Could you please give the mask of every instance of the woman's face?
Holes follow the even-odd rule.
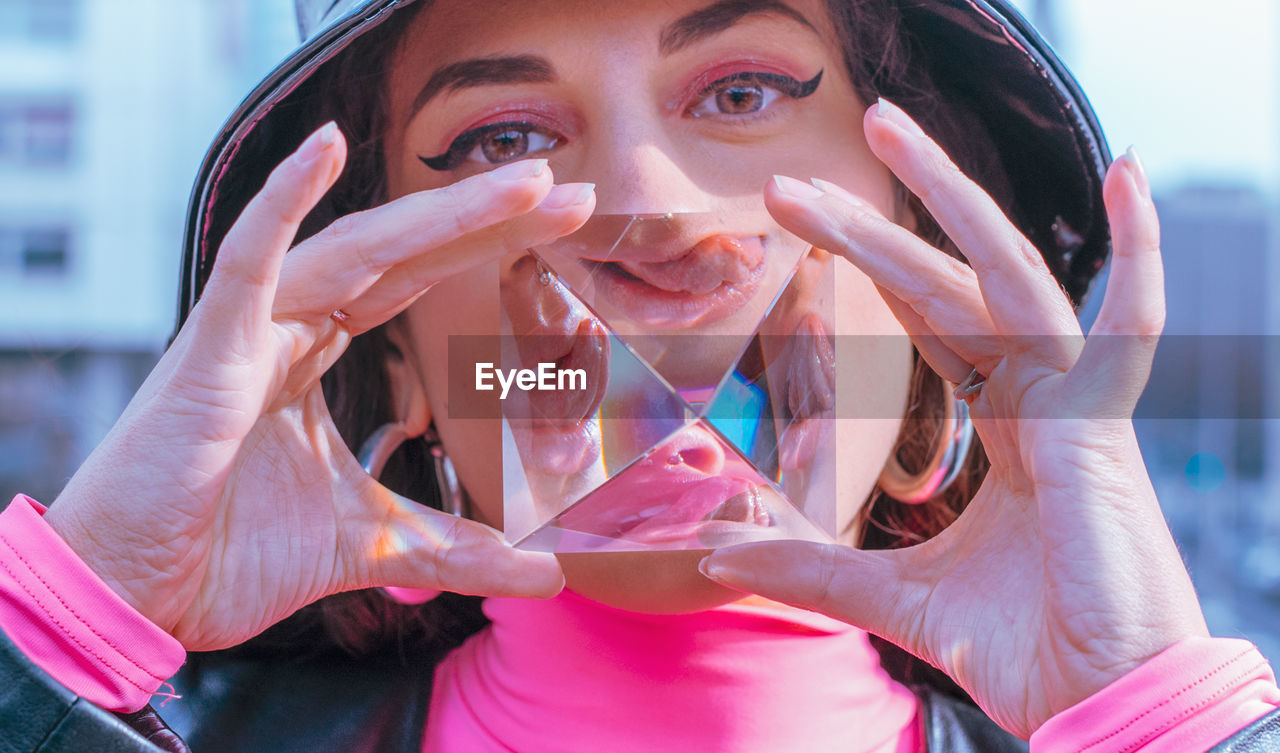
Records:
[[[891,175],[869,150],[860,128],[865,108],[847,75],[842,49],[821,0],[644,1],[585,4],[571,0],[438,0],[418,15],[394,61],[390,79],[391,127],[384,145],[391,197],[442,186],[509,160],[546,156],[557,182],[595,182],[598,213],[662,211],[709,207],[761,194],[773,173],[827,179],[861,196],[889,216],[894,206]],[[837,525],[851,539],[850,522],[871,491],[896,438],[905,404],[911,365],[909,342],[868,279],[838,258],[833,265],[837,294],[828,334],[875,336],[839,338],[843,373],[838,391],[842,417],[835,422]],[[450,373],[448,337],[454,334],[498,334],[498,291],[491,268],[450,279],[432,288],[406,313],[407,355],[421,377],[437,428],[482,521],[501,528],[503,519],[499,440],[490,422],[452,418],[445,399]],[[638,611],[672,612],[705,608],[740,597],[702,578],[695,566],[705,551],[560,555],[569,589],[603,602]],[[686,319],[677,325],[697,331],[697,323]],[[401,377],[397,390],[415,389]]]

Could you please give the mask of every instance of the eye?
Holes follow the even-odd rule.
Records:
[[[778,98],[801,99],[815,93],[822,77],[822,70],[812,80],[802,82],[786,75],[764,72],[741,72],[716,80],[699,92],[695,102],[687,111],[692,117],[704,117],[722,115],[746,115],[764,110],[773,104]]]
[[[433,157],[418,157],[426,166],[434,170],[443,171],[456,169],[466,163],[488,166],[522,158],[532,153],[552,149],[561,142],[560,136],[523,121],[510,121],[490,124],[467,131],[456,138],[444,153]]]

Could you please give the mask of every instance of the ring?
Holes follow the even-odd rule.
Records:
[[[350,317],[346,312],[339,308],[334,310],[330,315],[332,319],[340,324],[345,323]]]
[[[953,394],[957,399],[969,402],[979,394],[985,384],[986,378],[981,375],[977,368],[974,368],[968,376],[959,384],[955,388]]]

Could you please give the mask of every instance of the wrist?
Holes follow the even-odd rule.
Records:
[[[130,587],[140,582],[138,569],[142,560],[136,555],[137,547],[129,547],[136,553],[128,557],[122,557],[116,553],[122,549],[121,541],[114,547],[107,543],[107,532],[112,525],[110,517],[100,516],[96,524],[85,523],[82,514],[82,505],[64,493],[49,508],[43,517],[46,524],[83,564],[108,588],[134,611],[166,632],[171,633],[172,624],[167,624],[163,609],[155,598],[143,598],[141,594],[158,593],[160,589]]]

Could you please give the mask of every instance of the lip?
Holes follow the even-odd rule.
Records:
[[[516,393],[510,405],[504,406],[504,414],[511,418],[524,417],[549,425],[570,427],[594,414],[599,408],[607,389],[610,342],[604,326],[553,276],[544,283],[536,258],[526,254],[512,265],[502,280],[502,301],[515,338],[517,367],[535,369],[541,363],[554,363],[557,369],[581,370],[588,376],[582,390],[559,390]]]
[[[716,234],[706,238],[674,257],[654,261],[634,259],[599,260],[584,258],[579,260],[605,300],[627,318],[647,327],[666,329],[682,329],[719,322],[741,310],[759,292],[767,267],[763,237]]]
[[[535,470],[551,476],[569,476],[583,472],[599,461],[601,454],[601,439],[597,423],[593,421],[584,421],[567,424],[556,424],[536,419],[531,421],[512,421],[510,426],[526,470]]]
[[[821,319],[813,312],[803,316],[796,328],[786,359],[787,404],[792,420],[782,433],[778,441],[781,467],[785,471],[804,470],[813,463],[832,416],[835,404],[835,353]]]
[[[566,513],[561,522],[565,527],[606,537],[651,545],[685,542],[697,545],[701,535],[708,530],[758,531],[775,525],[767,497],[755,491],[764,482],[745,460],[723,447],[710,431],[694,426],[684,430],[614,478],[607,488],[607,498],[593,496]]]

